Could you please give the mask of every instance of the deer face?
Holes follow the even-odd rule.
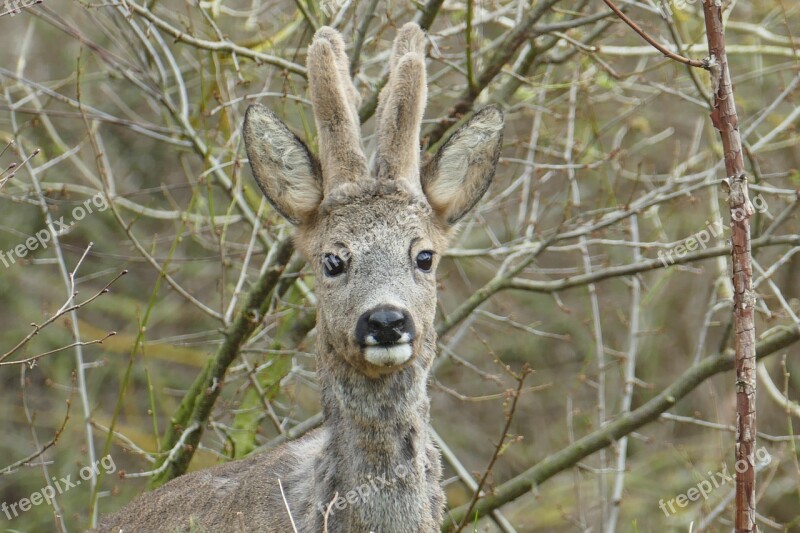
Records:
[[[425,342],[432,343],[432,327],[436,304],[435,270],[445,246],[446,235],[437,225],[427,202],[397,189],[390,183],[380,184],[372,179],[360,196],[343,198],[343,203],[327,204],[316,225],[305,232],[301,231],[298,240],[315,271],[318,300],[318,326],[321,336],[330,346],[321,348],[343,357],[352,365],[367,375],[375,375],[393,371],[401,367],[422,351]]]
[[[315,271],[318,297],[318,333],[327,345],[320,349],[343,359],[370,378],[393,372],[412,362],[421,353],[433,354],[436,297],[435,270],[455,224],[478,202],[490,184],[499,155],[503,118],[498,108],[486,107],[460,128],[425,166],[420,166],[419,133],[426,95],[423,32],[414,24],[406,24],[400,31],[393,47],[389,81],[380,96],[376,114],[378,147],[375,169],[369,169],[362,149],[357,110],[357,94],[350,81],[341,36],[330,28],[319,29],[308,52],[309,85],[320,144],[320,160],[272,113],[261,105],[250,106],[245,117],[244,138],[253,174],[270,203],[297,228],[297,245]]]

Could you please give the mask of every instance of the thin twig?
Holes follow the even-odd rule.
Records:
[[[525,364],[517,377],[518,382],[516,390],[512,391],[508,391],[511,398],[511,404],[505,416],[505,422],[500,439],[495,447],[491,458],[478,483],[471,500],[467,506],[463,514],[463,519],[455,529],[455,533],[459,533],[469,523],[471,512],[477,503],[489,476],[492,472],[494,466],[498,458],[505,450],[505,443],[509,436],[509,430],[512,422],[525,380],[531,372],[529,365]]]
[[[278,478],[278,483],[280,491],[286,511],[289,517],[292,527],[293,533],[297,533],[297,528],[294,519],[292,515],[291,510],[284,491],[281,480],[282,479]]]
[[[141,6],[130,0],[122,0],[125,6],[151,22],[157,27],[181,42],[206,50],[228,52],[260,62],[276,66],[303,77],[307,75],[305,67],[279,57],[254,51],[229,41],[210,41],[199,39],[176,28],[158,17],[147,8]]]
[[[36,362],[43,357],[77,346],[85,346],[97,344],[102,344],[103,341],[117,333],[113,331],[106,334],[104,337],[90,341],[83,341],[77,342],[57,348],[20,360],[0,362],[0,366],[20,364],[28,364],[32,367],[35,366]]]
[[[674,60],[687,65],[708,70],[709,67],[705,61],[697,60],[684,57],[679,54],[673,52],[659,43],[651,37],[632,20],[610,0],[603,0],[606,5],[622,20],[627,24],[646,41],[652,46],[667,57]]]
[[[7,475],[12,473],[15,468],[29,464],[35,459],[43,454],[48,449],[56,445],[65,428],[70,416],[71,401],[69,398],[66,402],[66,412],[61,425],[56,431],[53,437],[36,451],[24,458],[17,461],[0,469],[0,475]]]
[[[72,296],[65,303],[55,314],[40,324],[32,323],[33,330],[16,344],[12,349],[0,356],[0,364],[26,344],[35,336],[37,335],[46,327],[63,316],[83,307],[109,291],[109,287],[121,277],[128,272],[124,270],[113,279],[102,289],[89,298],[82,302],[69,306],[76,293],[72,292]],[[5,364],[13,364],[18,362],[14,362]],[[93,344],[98,341],[88,343]],[[77,343],[71,346],[78,345]]]

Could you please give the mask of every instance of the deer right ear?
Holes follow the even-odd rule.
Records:
[[[432,160],[423,167],[421,175],[422,188],[431,205],[447,224],[453,225],[474,207],[487,190],[493,177],[500,154],[504,119],[502,111],[496,106],[488,106],[475,114],[468,122],[461,126],[439,150]]]
[[[316,211],[323,198],[323,189],[320,165],[304,143],[273,113],[262,105],[254,104],[247,109],[244,120],[243,133],[246,150],[254,177],[266,197],[279,213],[293,224],[298,224]]]

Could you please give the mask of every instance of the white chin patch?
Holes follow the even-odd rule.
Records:
[[[377,366],[395,366],[400,365],[409,360],[412,354],[412,348],[410,343],[405,343],[388,346],[369,346],[365,348],[365,359],[370,363]]]

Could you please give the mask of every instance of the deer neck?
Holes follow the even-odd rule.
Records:
[[[328,438],[326,456],[318,465],[318,476],[328,479],[324,491],[330,495],[337,493],[341,496],[375,479],[389,483],[400,477],[404,478],[386,490],[405,494],[414,501],[423,493],[430,482],[430,445],[428,431],[430,401],[426,389],[429,372],[434,355],[435,333],[430,333],[422,353],[417,354],[410,364],[397,372],[376,378],[370,378],[359,372],[342,357],[336,354],[331,344],[326,342],[324,327],[318,340],[318,371],[321,387],[321,399],[326,433]],[[366,511],[369,505],[358,505],[354,512]]]
[[[427,430],[430,403],[426,388],[433,353],[419,354],[411,364],[392,374],[371,378],[357,371],[343,358],[336,355],[326,343],[320,342],[321,397],[324,418],[332,449],[346,453],[346,457],[353,459],[340,464],[353,470],[342,477],[382,474],[394,468],[424,466],[418,459],[424,456],[428,439]],[[435,343],[424,343],[431,347]]]
[[[437,531],[444,499],[439,484],[441,472],[438,454],[431,444],[428,431],[430,401],[426,390],[427,380],[434,355],[435,332],[428,332],[422,349],[407,366],[394,373],[372,379],[358,371],[335,350],[324,327],[318,323],[318,373],[321,389],[325,442],[314,462],[315,493],[312,497],[316,510],[317,530],[321,530],[322,516],[327,516],[328,531],[332,533],[348,533],[352,531],[379,531],[383,533],[404,533],[408,531]]]

